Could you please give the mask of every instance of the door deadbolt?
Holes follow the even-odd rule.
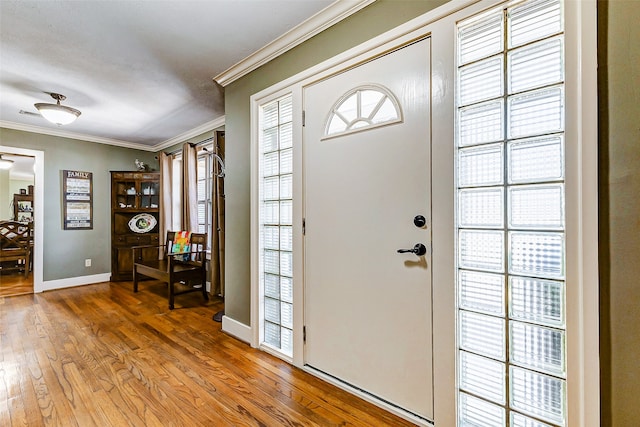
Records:
[[[416,227],[421,228],[425,226],[426,224],[426,218],[422,215],[416,215],[414,218],[413,222]]]

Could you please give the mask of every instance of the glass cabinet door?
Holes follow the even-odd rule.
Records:
[[[124,180],[115,182],[115,198],[116,206],[113,208],[126,209],[134,209],[138,207],[137,199],[138,190],[136,185],[136,181],[132,180]]]
[[[159,182],[155,181],[140,181],[139,204],[139,208],[144,209],[155,209],[159,208]]]

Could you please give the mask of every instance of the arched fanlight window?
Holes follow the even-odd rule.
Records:
[[[402,113],[396,97],[385,87],[378,85],[364,85],[351,90],[341,97],[332,107],[325,126],[324,138],[326,138],[402,121]]]

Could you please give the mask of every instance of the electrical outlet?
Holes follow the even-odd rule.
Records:
[[[91,264],[92,260],[90,259],[85,259],[85,267],[91,267]]]

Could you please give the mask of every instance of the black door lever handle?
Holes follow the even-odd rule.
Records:
[[[417,255],[418,256],[422,256],[426,254],[427,250],[425,245],[421,243],[417,243],[413,248],[409,249],[398,249],[397,252],[400,253],[413,253]]]

